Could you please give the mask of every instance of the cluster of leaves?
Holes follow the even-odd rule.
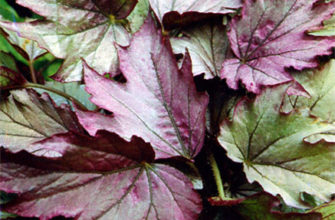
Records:
[[[332,52],[335,47],[334,20],[335,2],[319,0],[205,0],[17,0],[15,4],[0,0],[0,138],[1,168],[0,172],[1,218],[30,217],[49,219],[56,217],[82,219],[313,219],[334,219],[335,215],[335,123],[335,60]],[[13,7],[25,7],[25,15],[19,15]]]

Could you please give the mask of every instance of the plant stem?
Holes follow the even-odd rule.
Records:
[[[37,82],[36,75],[33,65],[34,60],[33,62],[33,60],[29,60],[28,62],[31,76],[32,81],[35,85]]]
[[[32,83],[26,83],[22,85],[20,85],[7,87],[6,89],[14,89],[31,88],[37,88],[45,90],[53,93],[63,97],[71,101],[72,101],[78,106],[82,109],[87,110],[87,109],[82,103],[72,96],[62,91],[40,84]]]
[[[212,152],[209,152],[209,156],[208,156],[211,167],[213,171],[213,173],[215,180],[219,196],[223,201],[225,199],[225,195],[222,181],[221,174],[214,156]]]

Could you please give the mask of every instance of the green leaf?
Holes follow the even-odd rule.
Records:
[[[318,29],[309,31],[308,33],[309,35],[318,36],[335,36],[335,15],[333,15],[333,17],[323,22],[323,27]]]
[[[47,94],[44,94],[40,96],[33,90],[12,90],[10,96],[5,100],[1,100],[0,105],[0,146],[7,148],[10,152],[17,152],[23,150],[34,152],[34,144],[55,134],[67,132],[69,131],[82,132],[82,129],[78,122],[73,112],[65,105],[59,107],[55,106],[53,102]]]
[[[18,72],[18,69],[14,58],[9,54],[3,51],[0,51],[0,66],[6,67],[17,72]]]
[[[335,157],[335,145],[321,141],[312,145],[303,140],[304,138],[313,135],[334,130],[335,124],[323,122],[309,116],[309,112],[305,109],[295,109],[286,115],[280,113],[280,108],[282,100],[290,84],[287,84],[267,89],[253,101],[245,99],[239,103],[234,112],[234,117],[232,122],[225,121],[221,126],[221,131],[218,139],[220,143],[227,151],[229,157],[236,162],[243,163],[245,172],[249,182],[258,181],[266,191],[274,195],[280,194],[286,203],[291,206],[304,208],[309,207],[300,200],[300,192],[306,192],[323,201],[329,201],[331,193],[335,192],[335,172],[333,164]]]
[[[129,22],[131,33],[134,33],[138,31],[143,24],[145,20],[148,15],[149,11],[149,4],[148,0],[139,0],[136,6],[129,16],[128,15],[127,19]]]
[[[133,5],[136,1],[130,1],[114,14],[113,5],[119,5],[124,1],[118,0],[96,2],[97,6],[91,1],[67,1],[63,0],[59,1],[55,5],[53,2],[41,0],[21,0],[17,2],[26,7],[33,9],[38,14],[47,18],[45,20],[19,23],[1,22],[0,25],[13,31],[19,31],[20,35],[29,39],[36,40],[41,47],[46,49],[56,57],[65,60],[62,66],[54,78],[60,81],[70,82],[71,81],[80,81],[82,78],[82,62],[81,58],[85,59],[88,64],[101,74],[108,73],[118,74],[118,59],[115,44],[126,46],[129,44],[130,35],[125,28],[126,20],[118,20],[120,15],[122,18],[130,13]],[[111,14],[106,13],[111,10]]]
[[[304,108],[309,109],[310,114],[318,118],[323,121],[331,122],[335,121],[335,112],[333,106],[335,106],[335,98],[334,100],[335,92],[335,60],[333,59],[318,69],[305,71],[303,73],[299,72],[294,74],[293,75],[296,81],[301,84],[311,97],[307,98],[302,96],[290,96],[286,95],[282,107],[282,111],[287,113],[291,111],[295,108],[303,109]]]
[[[277,211],[272,210],[280,204],[278,199],[266,193],[259,193],[249,197],[240,204],[235,208],[244,219],[255,220],[280,220],[284,219],[297,220],[320,220],[320,215],[316,213],[312,213],[306,214],[294,212],[284,213]]]
[[[6,32],[2,35],[4,35],[8,41],[18,53],[20,53],[26,60],[31,61],[35,60],[36,59],[40,56],[46,53],[47,53],[47,51],[39,47],[37,43],[36,42],[19,36],[19,30],[16,31],[16,32],[8,30],[5,28],[2,29]]]
[[[335,200],[332,201],[328,203],[323,204],[307,212],[318,212],[322,214],[322,220],[335,220]]]
[[[61,83],[54,81],[49,81],[51,82],[46,82],[46,86],[56,89],[65,93],[71,96],[76,99],[81,103],[89,110],[95,110],[96,106],[89,100],[90,95],[85,91],[84,86],[76,82],[68,83]],[[63,97],[51,92],[41,89],[36,88],[34,89],[40,93],[47,92],[53,100],[57,105],[62,105],[60,104],[65,103],[69,105],[73,105],[71,101]]]
[[[19,17],[16,11],[4,0],[0,0],[0,19],[1,17],[7,20],[16,21],[23,21],[23,19]]]
[[[27,65],[28,63],[22,55],[16,51],[12,45],[8,42],[4,35],[5,35],[5,33],[0,27],[0,51],[1,51],[5,52],[10,53],[14,56],[16,60],[20,61],[25,64]]]
[[[216,76],[220,76],[220,70],[221,70],[223,61],[230,56],[229,55],[230,50],[228,38],[226,33],[226,29],[223,25],[219,24],[206,24],[204,25],[196,26],[183,30],[184,36],[179,38],[172,38],[171,43],[175,54],[184,54],[187,48],[191,56],[192,60],[192,70],[194,75],[199,75],[204,73],[206,79],[210,79]]]

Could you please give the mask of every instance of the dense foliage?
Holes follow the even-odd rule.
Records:
[[[204,219],[335,219],[335,55],[335,1],[316,0],[130,0],[0,0],[0,149],[1,157],[0,186],[1,218],[32,218],[47,219],[60,218],[89,219],[172,219],[181,220]]]

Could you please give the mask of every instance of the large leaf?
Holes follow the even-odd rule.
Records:
[[[161,23],[165,23],[174,22],[179,19],[184,20],[188,19],[193,20],[197,19],[197,16],[194,16],[194,13],[201,13],[202,15],[219,14],[225,14],[233,12],[242,6],[241,0],[204,0],[206,1],[200,0],[167,0],[163,1],[157,0],[149,0],[151,6]]]
[[[328,203],[323,204],[307,212],[318,212],[322,214],[322,220],[335,220],[335,200],[332,201]]]
[[[79,132],[83,131],[81,127],[77,122],[75,114],[70,110],[68,106],[63,105],[59,107],[56,107],[53,102],[47,94],[43,94],[40,96],[32,90],[17,90],[15,91],[11,91],[11,95],[5,100],[1,100],[0,107],[0,145],[9,149],[13,152],[16,152],[22,150],[33,151],[34,149],[33,144],[51,136],[54,134],[68,132],[69,130]]]
[[[129,44],[129,34],[123,26],[117,19],[123,18],[129,14],[136,3],[136,0],[128,1],[116,0],[96,1],[88,0],[90,1],[44,0],[20,0],[18,3],[31,9],[38,14],[45,16],[48,20],[19,23],[1,22],[0,25],[14,31],[19,32],[21,36],[37,41],[41,47],[46,49],[56,57],[65,59],[64,63],[55,78],[62,81],[80,81],[82,77],[82,64],[81,57],[85,59],[89,64],[102,74],[106,72],[116,72],[118,67],[118,59],[114,42],[124,46]],[[120,6],[119,10],[113,6]]]
[[[266,191],[274,195],[279,193],[288,205],[296,207],[306,207],[304,203],[300,200],[300,192],[306,192],[323,201],[329,201],[331,193],[335,192],[335,172],[333,162],[335,158],[335,145],[320,141],[312,145],[304,141],[304,138],[322,133],[326,133],[335,129],[335,124],[326,123],[309,116],[309,112],[304,109],[296,109],[289,114],[285,115],[280,113],[281,101],[286,93],[287,88],[291,85],[286,84],[273,88],[268,88],[253,101],[244,100],[239,103],[234,112],[234,117],[232,122],[225,121],[221,127],[221,132],[218,139],[220,143],[227,151],[230,158],[236,162],[243,163],[245,172],[249,182],[258,181]]]
[[[190,54],[192,61],[192,70],[194,75],[205,73],[205,78],[209,79],[220,75],[221,66],[228,53],[229,49],[229,44],[225,28],[222,24],[204,24],[206,25],[197,26],[183,30],[184,37],[178,38],[172,38],[171,42],[174,54],[184,54],[187,48]]]
[[[230,25],[229,37],[232,49],[236,58],[225,60],[221,73],[221,77],[227,80],[228,85],[232,88],[237,89],[240,79],[248,90],[255,93],[259,93],[261,86],[266,86],[280,84],[292,80],[292,78],[285,68],[292,67],[298,70],[305,68],[309,68],[316,67],[318,63],[315,58],[318,55],[326,55],[331,53],[331,47],[335,46],[335,38],[319,38],[306,35],[305,31],[313,27],[322,25],[320,23],[334,12],[335,2],[327,3],[329,4],[321,3],[313,7],[316,0],[309,1],[289,0],[271,0],[267,1],[255,0],[246,0],[242,12],[242,18],[234,17]]]
[[[310,114],[324,121],[333,122],[335,121],[335,112],[333,106],[335,106],[335,98],[334,100],[335,92],[335,60],[333,59],[318,69],[305,71],[302,73],[297,73],[293,74],[296,81],[299,82],[310,95],[312,97],[308,98],[302,96],[286,95],[282,108],[282,111],[287,112],[292,111],[293,108],[306,108],[310,109]]]
[[[1,152],[2,167],[0,174],[0,189],[5,191],[19,194],[18,199],[3,206],[4,211],[27,217],[39,217],[43,219],[50,219],[55,216],[75,217],[77,219],[162,219],[191,220],[196,218],[201,209],[201,201],[199,195],[192,189],[192,185],[185,175],[175,169],[165,165],[155,164],[148,164],[154,160],[154,153],[150,145],[139,138],[133,137],[130,142],[125,141],[116,135],[105,132],[99,132],[95,138],[71,134],[56,135],[40,144],[40,151],[55,151],[60,154],[59,158],[50,159],[33,156],[23,152],[16,154]]]
[[[114,117],[91,113],[87,114],[78,112],[79,120],[92,136],[97,130],[104,129],[115,132],[126,138],[136,135],[151,143],[158,158],[164,158],[174,156],[194,157],[201,149],[205,133],[205,113],[208,100],[207,95],[196,91],[189,57],[185,59],[183,66],[179,71],[167,37],[162,39],[161,33],[156,30],[152,19],[148,18],[140,30],[135,34],[129,48],[119,48],[120,68],[127,82],[123,84],[104,78],[86,65],[85,74],[86,90],[92,95],[91,100],[96,105],[113,113]],[[95,121],[99,123],[91,123]]]

